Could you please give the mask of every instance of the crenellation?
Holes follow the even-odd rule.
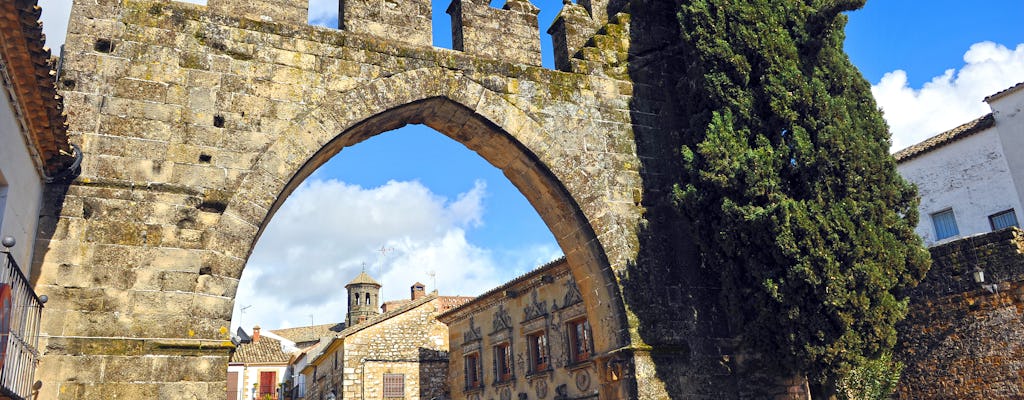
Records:
[[[430,46],[432,42],[432,20],[431,15],[432,9],[430,0],[339,0],[339,29],[361,34],[365,34],[386,40],[421,46]]]
[[[502,9],[493,8],[482,0],[453,0],[447,11],[452,18],[453,48],[477,56],[520,64],[539,66],[541,62],[541,52],[538,16],[540,10],[527,0],[508,0]]]
[[[208,7],[211,12],[228,15],[260,21],[294,24],[307,24],[309,0],[208,0]]]
[[[553,43],[555,67],[559,70],[566,71],[572,71],[571,59],[586,43],[589,38],[596,32],[598,23],[590,15],[586,8],[580,5],[572,3],[566,3],[557,16],[547,32],[551,35]]]

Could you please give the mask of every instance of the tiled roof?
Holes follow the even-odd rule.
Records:
[[[242,343],[236,347],[235,351],[231,357],[231,362],[251,364],[256,363],[278,363],[285,364],[289,362],[291,355],[284,352],[280,341],[263,335],[259,340],[246,342]]]
[[[897,162],[903,162],[936,149],[944,145],[969,136],[994,126],[994,117],[991,113],[948,131],[944,132],[911,146],[899,151],[893,155]]]
[[[439,312],[445,312],[452,309],[462,305],[474,299],[474,297],[464,296],[442,296],[438,298],[439,300],[440,308]]]
[[[39,156],[44,171],[51,176],[71,163],[71,149],[68,143],[66,120],[61,99],[56,92],[50,50],[43,45],[42,25],[39,21],[41,10],[36,0],[2,0],[0,4],[0,55],[6,67],[11,86],[10,91],[17,99],[32,145]]]
[[[371,277],[364,271],[363,271],[354,279],[345,286],[348,287],[349,285],[366,284],[370,284],[378,286],[382,286]]]
[[[1024,82],[1020,82],[1015,85],[984,98],[984,101],[990,103],[994,100],[997,100],[1002,97],[1016,91],[1024,88]]]
[[[271,332],[286,339],[290,340],[296,343],[303,343],[312,342],[324,337],[331,337],[335,336],[345,328],[345,324],[342,322],[336,323],[297,327],[272,330]]]

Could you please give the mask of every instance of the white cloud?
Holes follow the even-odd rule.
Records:
[[[990,112],[988,105],[982,101],[987,96],[1009,87],[1024,80],[1024,44],[1019,44],[1014,50],[992,42],[980,42],[971,46],[964,56],[965,65],[958,71],[950,69],[940,76],[935,77],[918,89],[909,86],[906,71],[896,70],[884,75],[880,82],[872,86],[873,95],[882,109],[893,134],[893,151],[912,145],[936,134],[963,124]]]
[[[254,323],[269,328],[308,325],[311,321],[317,324],[342,321],[346,311],[344,287],[363,267],[382,284],[381,298],[385,300],[407,298],[411,284],[418,280],[434,291],[434,279],[428,273],[436,272],[436,286],[443,295],[477,295],[504,282],[522,272],[521,267],[544,257],[545,262],[553,258],[551,247],[537,246],[517,252],[516,259],[473,245],[467,238],[467,232],[484,223],[486,184],[480,181],[453,201],[435,194],[418,182],[390,182],[378,188],[365,188],[333,180],[320,180],[315,174],[294,192],[274,217],[258,244],[245,270],[237,293],[233,325],[250,329]],[[390,250],[383,256],[377,250],[382,247]],[[244,306],[251,306],[243,313],[238,312]]]

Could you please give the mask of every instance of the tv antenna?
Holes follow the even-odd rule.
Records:
[[[426,274],[432,278],[433,291],[434,290],[439,292],[436,281],[436,276],[437,274],[435,270],[429,270]]]

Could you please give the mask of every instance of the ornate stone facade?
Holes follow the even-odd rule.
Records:
[[[591,330],[578,286],[570,273],[569,265],[564,258],[552,262],[495,289],[462,306],[442,314],[439,319],[449,325],[450,356],[449,383],[453,399],[598,399],[617,399],[624,395],[614,391],[614,383],[623,378],[626,371],[620,362],[601,363],[594,358]]]

